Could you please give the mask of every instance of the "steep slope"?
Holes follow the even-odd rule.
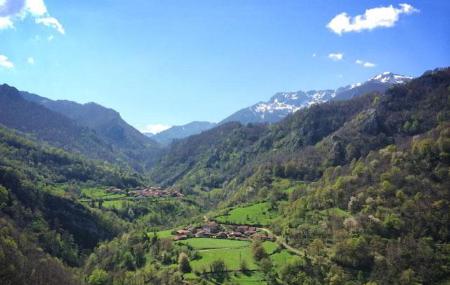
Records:
[[[210,129],[216,126],[217,124],[209,122],[198,121],[194,121],[184,125],[178,126],[174,126],[166,130],[154,135],[147,135],[154,140],[163,145],[167,145],[176,139],[180,139],[184,138],[201,133],[202,132]]]
[[[437,125],[437,115],[444,116],[448,110],[447,96],[448,92],[447,87],[450,81],[450,69],[445,69],[421,77],[405,85],[399,85],[389,90],[384,94],[377,92],[353,98],[349,100],[335,100],[298,111],[277,124],[266,126],[258,126],[250,125],[246,127],[236,124],[225,124],[229,131],[218,136],[219,127],[176,143],[160,161],[153,173],[153,180],[163,183],[175,183],[182,188],[190,189],[196,185],[208,189],[219,187],[231,194],[237,191],[245,191],[247,178],[255,174],[277,172],[280,176],[310,181],[320,178],[326,168],[330,166],[344,164],[369,152],[389,144],[429,130]],[[230,151],[226,146],[231,145],[238,146]],[[258,129],[248,137],[247,132]]]
[[[362,284],[374,283],[379,284],[444,284],[448,282],[449,273],[447,268],[450,242],[448,209],[450,180],[448,174],[450,151],[448,142],[450,141],[449,122],[448,117],[446,122],[440,121],[437,126],[429,131],[390,145],[354,160],[352,163],[328,168],[321,179],[316,182],[293,190],[288,201],[278,201],[276,205],[280,210],[281,215],[274,223],[277,234],[282,235],[295,248],[303,249],[306,254],[302,262],[290,263],[281,275],[282,284],[299,284],[292,280],[302,280],[310,284],[328,284],[332,280],[341,284],[352,283],[355,279]]]
[[[159,154],[160,148],[156,142],[142,134],[123,120],[118,112],[104,107],[95,103],[80,104],[75,102],[64,100],[58,100],[54,101],[37,95],[26,92],[21,92],[21,95],[27,100],[41,105],[51,110],[69,118],[81,126],[94,130],[98,136],[115,150],[124,154],[136,169],[139,165],[147,167],[152,164]]]
[[[84,154],[93,158],[115,161],[115,155],[110,145],[109,145],[98,137],[95,132],[85,127],[80,126],[70,119],[35,103],[23,99],[18,90],[7,85],[0,85],[0,124],[10,128],[15,129],[21,132],[30,134],[37,139],[44,141],[52,145],[68,150]]]
[[[224,124],[200,134],[176,141],[167,149],[165,154],[155,166],[152,170],[152,177],[155,181],[165,185],[170,185],[176,182],[186,179],[186,184],[190,187],[198,186],[208,188],[220,187],[226,178],[236,173],[238,166],[244,165],[248,154],[242,152],[254,143],[260,137],[262,132],[266,131],[265,127],[261,125],[250,125],[244,126],[239,123],[232,122]],[[208,182],[204,183],[194,177],[196,173],[202,173],[202,179],[205,178]]]
[[[82,185],[114,185],[118,187],[133,187],[141,185],[138,175],[131,175],[111,165],[86,160],[79,156],[67,153],[62,150],[39,145],[8,129],[0,127],[0,265],[0,284],[82,284],[67,266],[79,266],[85,253],[92,249],[100,241],[112,238],[125,228],[123,222],[114,217],[87,208],[72,199],[70,193],[56,194],[50,189],[60,188],[73,189],[68,191],[75,191]]]
[[[363,83],[359,83],[350,85],[333,90],[318,90],[290,92],[283,92],[275,94],[268,102],[262,102],[238,111],[225,119],[221,123],[236,121],[243,123],[272,123],[277,122],[289,115],[303,108],[306,108],[312,105],[334,100],[345,100],[371,92],[383,92],[393,85],[396,84],[406,83],[412,78],[395,74],[389,72],[385,72],[374,77]]]

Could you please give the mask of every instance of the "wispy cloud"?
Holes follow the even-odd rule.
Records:
[[[364,15],[359,15],[352,17],[345,12],[337,15],[327,24],[327,28],[339,35],[349,32],[359,32],[365,30],[370,30],[381,27],[393,27],[402,14],[408,15],[420,11],[409,4],[404,3],[399,5],[398,9],[392,6],[392,5],[384,7],[378,7],[366,10]]]
[[[45,17],[43,18],[38,18],[34,21],[38,24],[43,24],[43,25],[51,27],[57,30],[59,33],[64,34],[65,34],[65,31],[63,27],[57,19],[52,17]]]
[[[33,57],[28,57],[27,59],[27,63],[31,65],[32,65],[36,62],[35,61]]]
[[[149,124],[139,130],[144,133],[149,133],[156,134],[168,129],[172,126],[169,125],[163,124]]]
[[[357,64],[367,68],[371,68],[376,66],[377,65],[371,62],[365,61],[358,59],[354,62]]]
[[[0,67],[2,67],[8,69],[14,68],[14,64],[9,60],[7,56],[3,55],[0,54]]]
[[[338,61],[342,60],[344,56],[343,53],[331,53],[328,55],[328,59],[329,58],[334,61]]]
[[[62,34],[66,34],[63,25],[55,18],[51,16],[43,0],[0,0],[0,29],[7,29],[14,28],[14,23],[16,22],[23,21],[25,18],[30,17],[34,18],[36,24],[41,24],[55,29]]]

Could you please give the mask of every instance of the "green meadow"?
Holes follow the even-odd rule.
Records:
[[[219,216],[215,218],[218,222],[228,224],[234,224],[257,225],[269,225],[274,218],[276,218],[277,214],[271,210],[268,202],[264,202],[260,203],[254,204],[253,205],[236,208],[229,210],[226,214]]]

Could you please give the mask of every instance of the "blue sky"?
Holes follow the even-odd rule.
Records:
[[[95,0],[60,1],[56,0],[0,0],[0,81],[52,99],[68,99],[83,103],[93,101],[119,111],[124,119],[139,129],[159,124],[176,125],[196,120],[219,121],[239,109],[270,98],[275,92],[329,88],[334,88],[363,80],[384,71],[416,76],[428,69],[450,65],[450,1],[378,1],[222,0]]]

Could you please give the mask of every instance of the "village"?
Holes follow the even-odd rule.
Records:
[[[180,198],[184,196],[183,194],[178,191],[171,189],[163,189],[160,187],[151,186],[149,187],[140,187],[126,191],[126,190],[121,189],[113,187],[106,189],[106,192],[113,194],[125,194],[130,197],[141,198],[152,198],[150,197],[158,198],[169,197],[176,198]]]
[[[189,226],[179,230],[173,232],[174,235],[173,240],[177,241],[195,237],[198,238],[207,238],[230,239],[246,240],[253,239],[259,239],[265,241],[274,241],[275,237],[271,236],[265,231],[263,231],[258,228],[253,226],[241,225],[230,225],[220,224],[214,221],[209,221],[204,224],[199,226]]]

